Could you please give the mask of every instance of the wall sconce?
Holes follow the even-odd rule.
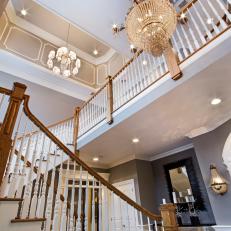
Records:
[[[219,174],[215,165],[210,165],[211,178],[210,185],[210,186],[214,192],[221,195],[225,194],[228,190],[228,184],[226,180]]]

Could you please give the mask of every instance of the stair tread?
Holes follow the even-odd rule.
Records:
[[[24,200],[21,198],[4,198],[0,197],[0,201],[19,201],[19,202]]]
[[[11,221],[12,223],[25,222],[39,222],[44,221],[47,219],[45,218],[22,218],[24,219],[18,218],[13,219]]]

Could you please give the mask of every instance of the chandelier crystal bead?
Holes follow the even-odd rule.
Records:
[[[129,42],[136,47],[144,50],[156,56],[160,56],[169,45],[169,40],[175,30],[177,22],[177,15],[175,10],[171,3],[167,0],[145,0],[143,1],[139,1],[139,3],[134,5],[134,6],[129,12],[126,18],[125,25]]]

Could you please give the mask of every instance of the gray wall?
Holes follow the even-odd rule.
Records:
[[[126,163],[117,166],[110,169],[110,175],[109,180],[111,184],[115,183],[128,180],[130,179],[134,179],[135,185],[136,196],[137,202],[147,209],[153,212],[154,212],[154,199],[153,184],[154,180],[153,178],[151,162],[147,161],[139,160],[133,160]]]
[[[73,115],[74,109],[76,106],[80,105],[81,101],[72,97],[59,93],[55,91],[30,82],[2,72],[0,72],[0,86],[5,88],[12,89],[13,82],[17,82],[24,83],[27,87],[26,93],[30,96],[29,106],[33,114],[44,123],[47,125],[51,124],[69,117]]]
[[[220,173],[231,183],[231,180],[228,172],[226,168],[223,163],[222,157],[222,153],[225,142],[228,136],[231,131],[231,120],[230,120],[224,124],[213,131],[203,135],[197,137],[193,139],[193,142],[201,171],[204,181],[207,186],[207,190],[210,202],[212,207],[216,222],[219,225],[231,225],[231,186],[229,183],[229,192],[222,196],[217,195],[211,191],[212,190],[208,187],[210,179],[210,172],[209,168],[211,163],[214,163],[217,167]]]
[[[199,187],[206,209],[206,211],[201,211],[199,215],[201,224],[213,224],[215,223],[213,215],[207,194],[206,188],[201,174],[199,166],[194,149],[189,149],[184,151],[183,151],[173,155],[156,160],[152,162],[152,166],[154,178],[154,188],[155,208],[157,212],[158,210],[158,206],[162,203],[162,199],[164,198],[168,201],[166,202],[171,202],[170,199],[169,190],[165,171],[164,166],[168,164],[177,162],[177,161],[185,159],[192,158],[193,165],[196,173],[196,177],[198,181]],[[186,218],[186,222],[187,224],[187,220]],[[190,222],[189,219],[188,222]]]

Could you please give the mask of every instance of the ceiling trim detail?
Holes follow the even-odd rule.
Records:
[[[41,37],[41,38],[50,42],[57,46],[63,46],[66,42],[56,36],[55,36],[25,20],[15,14],[14,8],[11,1],[10,0],[6,8],[6,12],[8,17],[11,22],[20,27],[28,31],[29,31],[37,36]],[[114,49],[110,48],[105,55],[101,56],[97,58],[93,57],[85,52],[74,46],[70,45],[70,48],[76,51],[79,57],[94,65],[99,65],[108,62],[110,59],[116,52]],[[75,26],[76,28],[76,25],[72,25]]]
[[[174,154],[190,149],[194,147],[193,144],[187,144],[189,145],[185,145],[171,150],[166,152],[155,155],[154,155],[148,160],[151,161],[152,161],[160,159]]]

